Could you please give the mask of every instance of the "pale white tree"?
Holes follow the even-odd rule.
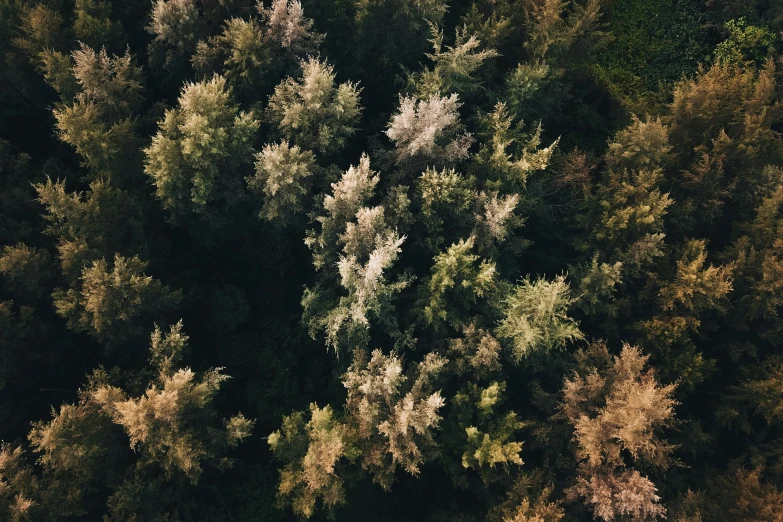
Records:
[[[265,8],[260,1],[258,5],[258,10],[264,20],[267,38],[276,43],[281,47],[288,49],[298,56],[305,56],[316,52],[324,36],[313,31],[314,20],[306,18],[300,0],[272,0],[270,8]]]
[[[292,146],[285,139],[279,143],[265,145],[261,152],[256,155],[256,175],[247,178],[249,188],[263,198],[263,206],[258,216],[268,220],[284,220],[301,211],[302,197],[306,194],[309,187],[309,179],[312,175],[315,164],[314,154],[295,145]]]
[[[370,157],[363,153],[358,166],[351,165],[348,170],[344,172],[339,181],[331,184],[332,193],[324,196],[323,203],[325,214],[316,218],[321,225],[320,234],[313,231],[309,232],[305,242],[313,252],[314,266],[319,269],[332,260],[336,254],[340,235],[344,234],[348,225],[356,216],[365,203],[373,194],[379,179],[378,174],[370,169]]]
[[[467,157],[472,138],[468,133],[463,132],[459,117],[458,109],[461,105],[456,94],[445,97],[435,94],[422,99],[411,97],[401,97],[398,111],[391,119],[385,134],[395,143],[399,160],[416,157],[429,158],[446,162],[452,162]]]
[[[390,488],[397,467],[401,467],[411,474],[418,474],[420,465],[427,457],[426,450],[432,443],[433,432],[438,426],[440,419],[439,411],[445,403],[439,391],[433,389],[435,379],[448,361],[435,353],[428,353],[416,367],[411,378],[403,374],[402,360],[394,354],[386,356],[379,350],[374,350],[369,361],[359,352],[352,365],[343,377],[343,383],[347,390],[346,410],[356,433],[357,443],[361,450],[363,468],[369,470],[376,482],[386,489]]]
[[[323,320],[327,336],[327,345],[336,350],[340,350],[341,338],[346,336],[350,339],[355,339],[366,333],[370,326],[369,315],[380,317],[390,298],[404,288],[408,284],[405,280],[389,283],[383,273],[391,267],[399,255],[405,236],[399,236],[393,231],[384,236],[377,236],[375,246],[366,262],[362,263],[353,255],[339,258],[338,267],[341,287],[349,294],[341,297],[337,306],[329,311]]]

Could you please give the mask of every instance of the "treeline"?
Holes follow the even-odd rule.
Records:
[[[769,0],[280,0],[258,3],[254,0],[0,0],[0,519],[14,521],[388,520],[523,522],[588,521],[783,522],[783,85],[783,4]]]

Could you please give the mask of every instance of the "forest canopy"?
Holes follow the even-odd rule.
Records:
[[[215,522],[295,520],[473,522],[783,522],[783,2],[759,0],[0,0],[0,521]]]

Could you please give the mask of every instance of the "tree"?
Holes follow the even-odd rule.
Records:
[[[301,60],[317,55],[324,36],[313,31],[313,21],[305,17],[301,3],[297,0],[273,0],[269,8],[264,7],[263,1],[258,3],[257,10],[261,20],[233,18],[225,22],[222,33],[199,42],[192,60],[195,69],[206,77],[214,73],[223,74],[239,94],[257,101],[258,90],[266,91],[273,83],[286,76],[298,73]]]
[[[327,214],[315,218],[322,224],[320,233],[310,230],[305,242],[313,252],[313,265],[319,270],[326,268],[317,284],[312,288],[306,289],[302,301],[304,311],[303,318],[313,338],[325,331],[327,344],[338,352],[342,348],[362,348],[367,344],[371,318],[375,318],[389,330],[394,330],[396,326],[391,299],[409,284],[405,276],[394,282],[389,282],[386,273],[397,259],[405,238],[389,227],[382,207],[367,208],[362,205],[371,196],[378,181],[377,174],[371,170],[369,156],[363,155],[358,166],[351,166],[332,187],[333,194],[324,196],[323,207]]]
[[[334,470],[341,457],[352,455],[350,436],[346,426],[335,420],[331,407],[327,406],[322,409],[313,403],[310,407],[311,419],[305,423],[302,412],[297,412],[283,419],[282,431],[276,431],[268,437],[269,444],[278,459],[286,463],[280,474],[278,498],[282,505],[290,504],[295,514],[308,518],[314,514],[319,499],[326,509],[332,509],[337,505],[345,502],[344,481]]]
[[[273,432],[268,440],[277,457],[287,464],[281,471],[279,498],[283,504],[291,504],[295,513],[308,518],[313,515],[318,499],[329,510],[344,501],[344,480],[336,471],[343,457],[351,462],[360,459],[361,466],[385,489],[390,488],[398,466],[416,476],[433,442],[433,431],[441,420],[437,412],[445,403],[439,392],[433,391],[434,381],[447,361],[434,353],[429,353],[406,377],[400,358],[395,355],[386,356],[376,349],[368,361],[364,352],[357,351],[352,365],[341,379],[348,392],[343,420],[335,419],[332,409],[328,406],[322,409],[314,404],[310,407],[311,418],[306,423],[301,412],[284,418],[282,431]]]
[[[112,4],[105,0],[76,0],[74,11],[75,16],[73,28],[77,40],[93,48],[107,47],[116,49],[124,44],[125,38],[124,30],[120,22],[112,19]]]
[[[580,351],[577,355],[578,367],[573,376],[565,380],[562,410],[573,426],[576,446],[576,457],[579,463],[577,482],[570,490],[572,498],[583,498],[586,505],[593,511],[594,517],[608,522],[625,518],[636,521],[654,520],[665,515],[665,509],[658,502],[657,489],[653,483],[628,464],[625,455],[630,456],[630,460],[659,468],[667,468],[672,447],[659,437],[660,430],[671,423],[676,402],[672,397],[676,384],[661,386],[656,380],[652,370],[643,371],[648,359],[638,348],[625,344],[619,356],[610,357],[605,344],[593,342],[588,351]]]
[[[688,333],[699,331],[702,321],[710,312],[725,313],[727,296],[732,289],[732,265],[716,267],[711,265],[706,266],[706,244],[702,241],[692,240],[686,243],[681,259],[677,261],[676,274],[672,281],[664,283],[659,291],[661,313],[645,323],[642,328],[650,346],[665,347],[679,342],[689,344]],[[695,375],[682,378],[684,386],[689,380],[700,378]]]
[[[531,135],[525,136],[522,131],[522,121],[515,123],[504,102],[497,102],[493,111],[482,118],[482,145],[475,161],[492,176],[493,181],[500,182],[500,186],[506,190],[518,190],[525,187],[529,177],[536,172],[546,169],[559,143],[559,139],[544,148],[540,148],[542,129],[540,124]]]
[[[438,412],[445,402],[438,391],[434,391],[435,379],[448,361],[435,353],[428,353],[415,369],[410,377],[403,375],[402,361],[396,355],[384,356],[380,350],[375,350],[368,362],[362,353],[357,353],[352,365],[343,377],[342,381],[347,390],[346,409],[356,430],[362,457],[362,467],[373,475],[373,479],[386,489],[390,488],[397,466],[414,475],[418,474],[420,465],[426,458],[426,451],[433,443],[433,432],[440,420]]]
[[[312,153],[297,146],[291,146],[286,140],[279,143],[265,145],[261,152],[256,155],[256,175],[247,178],[248,185],[251,190],[263,198],[263,206],[258,216],[271,221],[275,220],[288,221],[291,216],[302,212],[302,198],[307,194],[316,159]]]
[[[518,362],[526,356],[541,350],[545,351],[562,347],[568,342],[582,339],[583,335],[578,327],[578,323],[567,315],[568,308],[573,302],[569,295],[569,288],[564,276],[558,276],[555,280],[549,281],[542,279],[534,280],[526,279],[512,291],[505,301],[504,317],[497,329],[498,338],[511,340],[514,359]]]
[[[149,48],[150,56],[160,61],[166,69],[173,69],[177,60],[189,58],[195,50],[200,36],[204,29],[195,0],[157,0],[152,4],[151,21],[146,30],[155,37]]]
[[[153,332],[151,346],[151,363],[159,372],[141,397],[129,397],[119,388],[108,385],[98,386],[91,391],[91,397],[114,422],[122,427],[130,440],[130,447],[140,453],[140,464],[160,466],[169,478],[176,474],[182,474],[195,484],[201,474],[203,461],[213,461],[221,468],[231,463],[223,456],[228,449],[235,446],[250,434],[253,422],[239,414],[221,422],[222,428],[213,427],[219,420],[212,402],[223,381],[229,378],[217,369],[207,371],[199,378],[190,368],[181,368],[180,363],[188,338],[182,331],[181,320],[165,334],[158,328]]]
[[[388,322],[390,318],[390,299],[408,284],[404,279],[393,283],[387,282],[384,271],[389,269],[396,260],[405,237],[400,237],[393,232],[375,237],[375,244],[366,261],[362,264],[355,255],[340,258],[338,264],[339,284],[348,295],[342,295],[334,305],[322,311],[323,304],[318,302],[318,287],[314,290],[306,290],[302,300],[305,320],[313,337],[321,330],[326,333],[326,344],[337,352],[343,349],[363,348],[369,340],[367,336],[370,325],[369,321],[371,317]]]
[[[44,217],[49,225],[44,231],[58,239],[57,249],[62,271],[69,281],[75,283],[82,273],[82,268],[98,258],[112,256],[118,252],[123,253],[129,251],[144,252],[143,247],[145,235],[141,209],[138,201],[127,193],[102,181],[94,181],[85,193],[70,193],[65,190],[65,182],[47,179],[46,183],[41,183],[34,186],[38,196],[38,201],[46,207],[47,213]]]
[[[24,462],[22,449],[3,445],[0,450],[0,513],[7,512],[21,520],[24,514],[45,519],[51,516],[62,518],[85,515],[92,496],[110,490],[107,516],[113,519],[147,517],[155,519],[177,518],[187,511],[185,500],[195,492],[195,487],[205,465],[222,469],[232,465],[227,453],[250,434],[254,422],[239,414],[227,419],[220,419],[213,402],[221,383],[228,378],[217,369],[208,371],[200,376],[180,365],[188,342],[180,321],[165,334],[157,327],[152,335],[150,363],[152,372],[144,371],[130,378],[129,387],[134,388],[149,375],[153,376],[142,396],[137,397],[110,383],[117,378],[117,373],[98,370],[90,377],[88,385],[79,392],[79,402],[53,408],[51,421],[35,423],[28,436],[32,449],[39,455],[33,467]],[[168,499],[149,489],[150,484],[168,488]]]
[[[705,519],[714,520],[721,522],[731,520],[750,520],[762,522],[777,522],[781,519],[780,511],[783,506],[783,493],[778,490],[774,484],[762,482],[761,478],[764,470],[760,467],[752,470],[737,469],[732,473],[715,477],[711,482],[708,500],[703,505]]]
[[[443,33],[435,25],[431,25],[433,53],[426,56],[435,63],[432,68],[411,76],[408,81],[415,86],[416,94],[421,98],[446,93],[455,92],[463,95],[476,89],[476,81],[471,76],[482,64],[485,60],[496,57],[498,53],[492,49],[477,50],[482,42],[474,35],[468,36],[467,27],[457,28],[454,45],[443,51]]]
[[[448,321],[453,325],[460,324],[466,314],[466,310],[471,310],[471,304],[478,298],[489,297],[496,289],[496,269],[493,263],[483,260],[479,263],[479,256],[470,253],[474,246],[473,236],[452,245],[446,251],[439,254],[435,258],[431,276],[428,280],[424,292],[424,318],[428,324],[436,324]]]
[[[19,243],[13,246],[4,247],[0,256],[0,273],[19,297],[33,300],[41,297],[45,290],[44,284],[48,276],[49,262],[49,257],[46,251],[29,247],[23,243]]]
[[[450,341],[448,354],[458,375],[471,375],[477,378],[482,378],[502,368],[500,361],[501,345],[487,330],[479,328],[473,323],[462,328],[463,337],[454,339]]]
[[[501,522],[558,522],[563,518],[564,513],[558,502],[549,501],[549,497],[552,492],[552,487],[547,487],[536,497],[531,500],[526,496],[522,497],[514,507],[506,508]]]
[[[278,85],[269,100],[269,114],[283,136],[302,147],[325,153],[334,153],[344,147],[347,138],[353,134],[361,111],[359,100],[361,89],[351,82],[335,85],[335,76],[333,67],[315,58],[311,57],[301,62],[302,75],[299,81],[289,77]]]
[[[158,123],[159,129],[150,146],[144,150],[146,157],[145,171],[152,179],[156,187],[156,193],[163,205],[176,218],[193,214],[217,219],[223,209],[241,200],[244,196],[242,184],[243,170],[252,160],[253,150],[252,139],[260,124],[251,113],[241,112],[231,99],[231,92],[224,77],[214,76],[211,80],[186,84],[179,97],[178,108],[167,110],[164,119]]]
[[[477,205],[477,190],[475,178],[463,176],[454,169],[445,168],[439,171],[429,166],[416,180],[416,195],[420,203],[421,216],[420,220],[427,229],[428,234],[424,240],[433,251],[441,249],[444,241],[443,232],[444,224],[448,224],[450,229],[457,231],[462,230],[466,232],[471,229],[474,220],[471,212]]]
[[[40,59],[45,50],[59,50],[65,48],[65,33],[63,16],[60,12],[43,4],[37,4],[29,7],[25,12],[23,26],[24,36],[16,39],[15,44],[25,50],[32,60]]]
[[[79,286],[75,288],[57,290],[53,296],[56,311],[67,320],[69,327],[77,331],[86,331],[102,343],[115,344],[136,338],[145,331],[146,318],[154,317],[159,313],[168,311],[178,302],[181,296],[178,292],[172,292],[157,280],[144,274],[146,264],[137,257],[126,258],[116,254],[110,268],[107,260],[99,259],[83,269]]]
[[[72,53],[71,72],[58,72],[54,65],[49,75],[52,83],[67,101],[70,97],[71,82],[62,80],[61,76],[71,74],[78,85],[78,92],[74,93],[73,103],[66,102],[54,109],[60,139],[73,146],[84,159],[85,164],[94,172],[94,177],[127,183],[127,178],[134,170],[138,156],[138,139],[135,133],[133,118],[140,107],[142,99],[142,73],[127,50],[124,56],[109,55],[104,47],[99,53],[83,44],[80,49]],[[63,67],[66,60],[63,56]]]
[[[525,44],[536,57],[550,57],[554,59],[562,59],[565,53],[578,45],[588,49],[600,42],[603,36],[603,32],[599,30],[600,11],[601,5],[600,0],[588,0],[584,3],[565,0],[546,0],[539,2],[531,2],[526,6],[530,36]]]
[[[14,448],[7,444],[3,444],[0,448],[0,483],[2,487],[0,491],[0,511],[7,520],[14,522],[23,521],[29,514],[34,505],[32,498],[37,492],[39,485],[35,477],[24,463],[22,459],[22,450],[19,446]]]
[[[379,179],[378,174],[370,169],[370,157],[363,153],[358,165],[349,167],[342,175],[339,181],[331,184],[332,194],[325,195],[323,199],[323,206],[325,214],[315,218],[321,225],[320,233],[309,231],[305,242],[313,252],[313,258],[314,266],[318,269],[336,262],[336,255],[339,237],[373,194]]]
[[[507,383],[494,381],[484,388],[473,384],[468,385],[466,390],[458,393],[454,398],[454,415],[457,420],[458,428],[464,430],[465,438],[461,466],[479,471],[485,483],[491,482],[496,468],[508,474],[511,464],[521,466],[523,462],[521,457],[522,443],[516,440],[515,435],[525,425],[519,419],[516,413],[512,412],[501,414],[496,410],[504,400],[503,394]]]
[[[311,55],[315,55],[325,36],[313,31],[314,21],[305,17],[301,2],[297,0],[272,0],[270,7],[265,9],[260,1],[257,9],[264,20],[268,39],[273,42],[280,48],[289,52],[294,56],[302,58]]]
[[[423,162],[427,160],[448,163],[466,158],[472,139],[469,133],[463,133],[457,110],[460,106],[456,93],[446,97],[435,94],[423,99],[411,97],[401,97],[398,112],[392,118],[385,133],[395,144],[399,161],[412,158],[422,158]]]
[[[268,71],[271,59],[269,46],[258,22],[253,19],[247,21],[240,18],[232,18],[225,23],[221,34],[199,42],[197,51],[192,58],[193,67],[205,77],[215,74],[223,74],[230,84],[242,92],[261,88]]]

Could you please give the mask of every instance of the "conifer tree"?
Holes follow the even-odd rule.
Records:
[[[374,481],[387,490],[391,487],[398,467],[416,476],[433,445],[433,431],[441,420],[438,412],[445,402],[438,391],[434,391],[434,381],[448,360],[430,352],[408,375],[403,373],[402,361],[395,355],[386,356],[376,349],[368,361],[365,353],[357,351],[352,365],[341,379],[348,392],[343,421],[336,419],[330,406],[321,409],[313,403],[310,408],[311,418],[306,423],[302,413],[298,412],[284,418],[282,430],[272,433],[268,439],[272,449],[285,466],[281,471],[279,498],[284,504],[291,504],[295,513],[308,518],[313,515],[318,501],[329,510],[344,501],[344,479],[335,471],[343,458],[351,463],[359,459],[362,468],[370,473]]]
[[[287,52],[296,57],[302,58],[315,54],[325,36],[313,31],[314,20],[305,17],[303,8],[300,0],[272,0],[269,8],[263,7],[263,3],[259,2],[258,10],[261,15],[265,25],[267,38],[276,44],[273,52]]]
[[[361,89],[351,82],[335,85],[335,74],[332,66],[315,58],[311,57],[301,62],[302,73],[299,80],[289,77],[278,85],[269,100],[268,112],[284,137],[303,147],[325,153],[332,153],[340,150],[345,144],[347,138],[353,134],[361,111],[359,100]]]
[[[76,288],[59,289],[53,294],[54,304],[58,313],[68,321],[69,327],[77,331],[86,331],[102,343],[113,344],[136,338],[144,332],[144,319],[169,310],[180,300],[179,292],[172,292],[157,280],[144,274],[146,264],[137,257],[126,258],[116,254],[110,268],[107,260],[99,259],[83,269],[79,284]]]
[[[253,153],[253,137],[259,126],[252,113],[242,112],[233,102],[224,77],[214,76],[211,80],[186,84],[180,95],[177,108],[168,110],[150,146],[145,149],[146,159],[145,171],[152,179],[156,187],[156,193],[165,208],[178,218],[194,214],[218,220],[220,210],[235,204],[244,198],[243,182],[246,166],[249,172]]]
[[[54,109],[60,139],[74,147],[91,171],[94,178],[123,182],[133,173],[138,159],[138,140],[134,127],[134,117],[139,109],[142,99],[142,72],[128,51],[123,56],[109,55],[104,47],[99,53],[83,44],[81,48],[73,52],[70,63],[65,57],[60,58],[63,68],[67,62],[71,70],[58,71],[53,63],[48,78],[53,86],[58,89],[66,102]],[[79,91],[70,92],[75,81]],[[66,81],[61,75],[74,79]]]
[[[86,515],[91,496],[109,491],[107,518],[115,519],[147,517],[154,519],[177,519],[187,512],[187,498],[192,495],[205,466],[223,469],[233,464],[227,453],[250,434],[254,422],[239,414],[227,419],[220,419],[213,403],[220,384],[228,378],[217,369],[208,371],[200,376],[181,365],[188,338],[183,334],[181,321],[165,333],[156,327],[151,342],[151,381],[139,398],[110,383],[117,378],[116,372],[95,371],[85,389],[79,391],[79,402],[53,409],[51,420],[34,424],[29,436],[31,447],[38,456],[35,466],[25,463],[23,449],[4,445],[0,449],[0,511],[15,520],[63,518]],[[167,490],[168,498],[150,488],[151,484]],[[146,377],[144,372],[133,379]]]
[[[98,386],[91,391],[92,398],[115,423],[121,426],[129,438],[131,448],[138,451],[141,465],[156,465],[163,469],[167,477],[182,474],[195,484],[202,471],[202,463],[210,459],[222,468],[230,463],[223,455],[228,448],[235,446],[249,435],[253,423],[240,414],[224,420],[221,429],[211,427],[217,420],[217,413],[211,403],[222,382],[229,378],[217,369],[209,370],[199,377],[190,369],[181,367],[181,360],[189,338],[182,333],[182,323],[178,322],[165,334],[158,328],[152,333],[151,352],[151,363],[159,373],[140,398],[129,397],[119,388],[108,385]]]
[[[248,21],[240,18],[232,18],[225,23],[221,34],[199,42],[197,50],[192,59],[193,67],[206,78],[213,74],[221,74],[225,76],[230,85],[235,86],[240,92],[254,88],[258,89],[262,84],[264,77],[268,72],[271,59],[270,52],[261,27],[256,20],[252,19]]]
[[[580,351],[577,355],[579,366],[574,375],[565,381],[562,411],[573,425],[577,459],[579,463],[577,483],[569,491],[573,498],[581,498],[592,511],[596,519],[610,521],[627,518],[631,520],[654,520],[664,515],[667,510],[658,502],[657,487],[630,464],[637,462],[644,463],[654,468],[667,468],[673,447],[660,438],[660,430],[671,423],[676,402],[672,397],[676,385],[661,386],[656,380],[652,370],[644,371],[648,357],[642,355],[640,349],[625,344],[619,356],[610,356],[604,343],[592,343],[588,351]]]
[[[644,0],[10,0],[0,1],[0,521],[270,521],[291,518],[392,521],[519,522],[582,521],[783,522],[783,114],[781,101],[783,8],[769,0],[650,1]],[[175,319],[175,307],[199,332],[192,345]],[[255,422],[235,412],[251,413],[268,438],[251,435]],[[150,352],[138,349],[156,321]]]
[[[470,134],[463,132],[457,110],[460,106],[456,93],[446,97],[435,94],[422,99],[411,97],[401,97],[399,110],[391,119],[386,134],[395,144],[399,161],[416,158],[423,162],[437,162],[436,164],[448,164],[467,157],[469,147],[472,141]]]
[[[562,347],[568,342],[582,339],[583,335],[574,320],[567,315],[568,306],[573,302],[569,295],[569,287],[562,275],[551,281],[540,279],[534,281],[527,279],[522,281],[505,300],[504,316],[497,330],[498,338],[509,340],[512,346],[513,358],[517,361],[536,351]]]
[[[494,264],[485,260],[479,261],[479,256],[471,253],[475,241],[473,236],[452,245],[444,252],[437,255],[434,261],[431,277],[428,279],[425,292],[424,317],[428,324],[450,321],[452,325],[459,325],[464,318],[467,310],[471,310],[471,302],[475,302],[476,298],[489,297],[496,289],[495,275],[496,271]]]
[[[84,266],[97,259],[111,257],[116,253],[125,253],[129,247],[143,253],[142,247],[145,236],[139,202],[127,193],[102,181],[91,182],[90,190],[84,193],[69,193],[65,188],[65,182],[48,180],[35,186],[39,202],[45,206],[48,213],[44,216],[49,225],[45,231],[58,239],[57,248],[62,272],[71,283],[78,279]]]
[[[150,46],[149,52],[153,60],[157,60],[165,69],[175,69],[177,60],[187,59],[194,53],[200,34],[205,30],[195,0],[157,0],[152,4],[151,21],[146,30],[155,37]]]
[[[125,38],[125,32],[120,22],[113,18],[112,2],[108,0],[76,0],[74,8],[74,16],[73,29],[77,40],[93,48],[107,47],[116,50],[124,44]]]
[[[266,145],[256,156],[256,175],[247,178],[249,188],[263,199],[263,206],[258,216],[271,221],[276,220],[286,221],[296,214],[302,212],[302,198],[307,194],[315,164],[315,159],[312,153],[297,146],[291,146],[286,140],[279,143]]]
[[[426,56],[433,62],[433,66],[419,74],[414,74],[409,80],[414,86],[419,97],[423,97],[454,92],[463,95],[476,88],[476,80],[470,77],[482,64],[486,60],[497,56],[497,52],[492,49],[477,50],[482,42],[474,35],[467,36],[467,27],[457,28],[454,45],[443,51],[443,33],[433,24],[431,28],[432,34],[431,42],[433,46],[433,53]]]

